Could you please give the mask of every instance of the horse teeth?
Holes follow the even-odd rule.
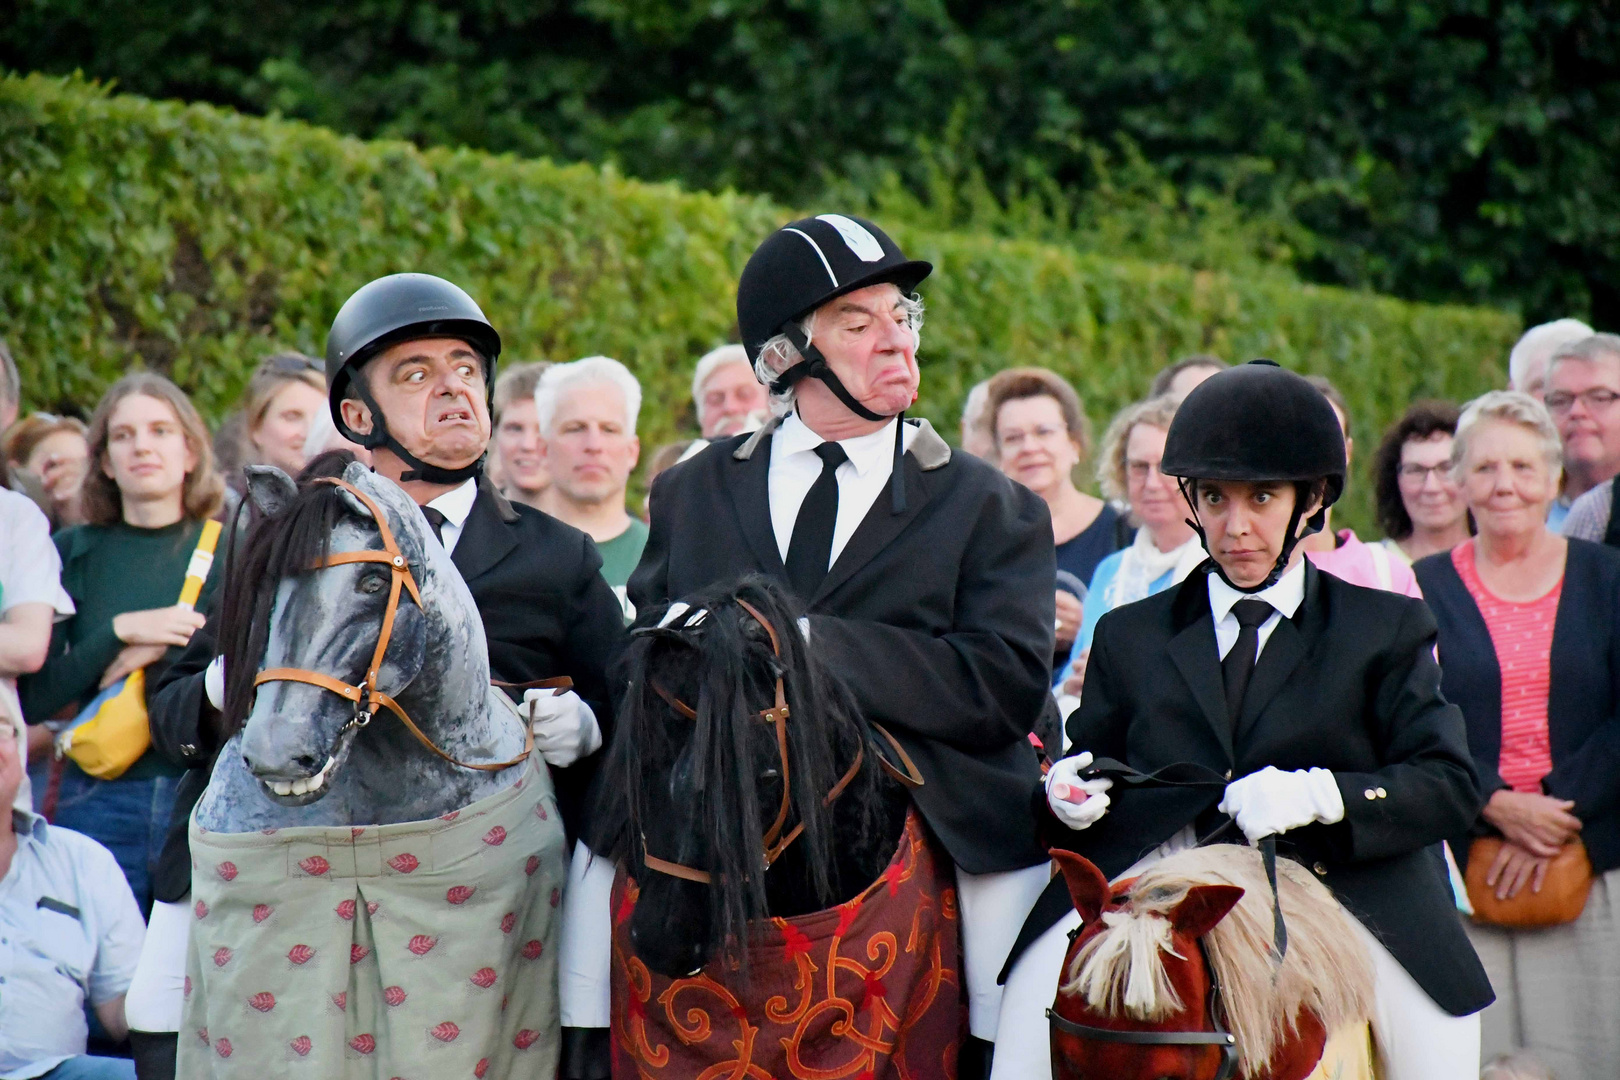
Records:
[[[308,789],[308,782],[303,779],[299,779],[292,782],[290,786],[291,793],[294,795],[302,795],[307,793]]]
[[[279,781],[271,781],[270,786],[273,792],[278,795],[285,796],[293,794],[293,785],[291,782]]]

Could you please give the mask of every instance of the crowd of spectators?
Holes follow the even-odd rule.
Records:
[[[1612,992],[1620,967],[1620,575],[1620,338],[1565,318],[1529,330],[1509,354],[1510,385],[1467,403],[1417,400],[1380,438],[1371,468],[1378,538],[1330,522],[1300,545],[1318,569],[1360,585],[1424,597],[1436,617],[1445,696],[1461,707],[1487,802],[1473,832],[1448,843],[1460,911],[1472,910],[1462,880],[1475,838],[1502,839],[1486,880],[1500,898],[1538,890],[1555,858],[1581,843],[1593,874],[1588,904],[1574,922],[1531,930],[1468,922],[1498,995],[1483,1019],[1491,1075],[1609,1076],[1620,1057],[1620,1021]],[[83,1057],[89,1030],[102,1039],[122,1034],[122,1000],[151,900],[150,867],[167,828],[179,766],[153,748],[114,780],[97,780],[51,752],[56,732],[136,671],[161,669],[205,622],[176,598],[206,520],[228,520],[240,497],[243,465],[272,465],[295,475],[316,453],[350,445],[331,426],[321,364],[296,352],[272,354],[254,372],[237,407],[212,435],[183,391],[158,374],[134,373],[113,384],[85,420],[39,412],[19,417],[24,391],[13,359],[0,342],[0,721],[0,796],[13,805],[0,839],[0,1076],[128,1075],[115,1060]],[[1065,711],[1079,702],[1094,627],[1107,612],[1178,584],[1206,559],[1177,482],[1160,471],[1167,433],[1182,398],[1227,363],[1203,353],[1165,367],[1144,398],[1117,411],[1097,447],[1080,393],[1054,370],[1008,368],[970,389],[960,419],[960,451],[983,457],[1040,496],[1050,512],[1055,554],[1056,638],[1052,688]],[[716,441],[757,429],[771,414],[767,394],[740,346],[724,345],[696,360],[691,387],[692,435],[642,455],[637,432],[643,389],[626,365],[607,357],[507,365],[494,389],[488,477],[506,499],[537,508],[591,536],[629,621],[625,585],[647,542],[647,505],[630,494]],[[48,932],[63,950],[52,976],[17,946]],[[1353,456],[1351,407],[1327,379],[1311,378],[1336,412]],[[15,1011],[19,983],[37,986],[39,1007]],[[52,904],[18,904],[19,889],[48,892]],[[198,606],[205,609],[225,560],[218,561]]]

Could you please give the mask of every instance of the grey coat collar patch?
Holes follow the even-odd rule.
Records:
[[[935,430],[925,417],[915,421],[919,430],[907,452],[915,458],[923,471],[932,471],[945,465],[951,460],[952,448]],[[783,417],[774,417],[739,446],[733,453],[734,460],[748,461],[762,442],[767,437],[782,423]]]

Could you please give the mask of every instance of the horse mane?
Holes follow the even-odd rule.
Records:
[[[221,745],[239,731],[251,711],[255,692],[254,681],[268,642],[271,611],[281,579],[303,572],[328,555],[333,529],[349,511],[336,487],[312,482],[321,477],[340,477],[355,458],[350,450],[325,451],[310,461],[298,476],[299,494],[277,514],[265,515],[245,496],[242,503],[249,511],[246,525],[242,527],[240,507],[227,554],[226,577],[220,608],[219,644],[225,659],[226,687],[217,734]]]
[[[1236,1036],[1243,1075],[1260,1075],[1279,1046],[1294,1033],[1299,1010],[1314,1012],[1328,1032],[1370,1018],[1374,994],[1371,962],[1346,912],[1309,871],[1289,858],[1277,859],[1278,887],[1290,944],[1281,967],[1273,963],[1274,920],[1271,891],[1258,850],[1243,845],[1213,845],[1181,851],[1147,867],[1129,889],[1127,910],[1103,913],[1106,929],[1087,942],[1071,963],[1063,992],[1084,994],[1088,1007],[1104,1015],[1126,1014],[1143,1022],[1163,1021],[1183,1009],[1157,952],[1173,953],[1169,915],[1195,885],[1228,884],[1245,889],[1242,899],[1202,940],[1221,990],[1220,1002],[1228,1029]]]
[[[634,635],[622,660],[629,683],[606,766],[611,777],[622,778],[623,798],[602,801],[602,834],[613,838],[612,856],[626,867],[639,868],[644,821],[649,811],[649,789],[665,786],[669,767],[690,739],[696,789],[702,791],[697,818],[709,855],[711,925],[730,962],[746,976],[750,924],[768,915],[765,875],[760,868],[760,840],[778,807],[761,805],[754,749],[762,738],[775,745],[774,731],[756,715],[771,704],[775,675],[781,672],[790,711],[788,745],[793,814],[786,827],[805,826],[795,845],[818,902],[830,906],[839,886],[833,851],[833,810],[823,801],[866,738],[853,697],[808,647],[798,629],[799,607],[779,586],[756,574],[685,598],[691,609],[709,612],[699,623],[686,616],[683,629],[646,630]],[[879,827],[877,788],[882,778],[871,755],[839,801],[869,808],[850,843],[860,842]],[[678,718],[653,686],[661,677],[670,690],[678,679],[697,690],[687,701],[698,715],[690,722]],[[761,627],[739,602],[751,604],[775,630],[780,653],[777,659]],[[642,623],[657,623],[666,608],[643,611]]]

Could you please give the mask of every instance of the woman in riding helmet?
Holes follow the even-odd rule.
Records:
[[[1378,977],[1374,1040],[1387,1080],[1471,1080],[1479,1072],[1479,1012],[1494,995],[1458,920],[1439,842],[1466,829],[1482,802],[1460,713],[1440,695],[1433,619],[1422,601],[1348,584],[1309,565],[1297,547],[1343,490],[1346,460],[1342,433],[1328,401],[1305,378],[1262,360],[1212,376],[1185,399],[1169,430],[1162,469],[1178,479],[1209,559],[1179,586],[1109,613],[1097,625],[1080,707],[1066,724],[1073,755],[1058,761],[1047,778],[1043,813],[1050,842],[1088,857],[1112,880],[1130,875],[1157,858],[1195,843],[1266,841],[1311,870],[1359,922]],[[1006,996],[1030,1030],[1023,1042],[1047,1046],[1041,1008],[1052,1000],[1069,928],[1078,920],[1059,881],[1036,906],[1015,949]],[[1227,782],[1202,786],[1118,786],[1088,770],[1095,754],[1144,773],[1189,762]]]

